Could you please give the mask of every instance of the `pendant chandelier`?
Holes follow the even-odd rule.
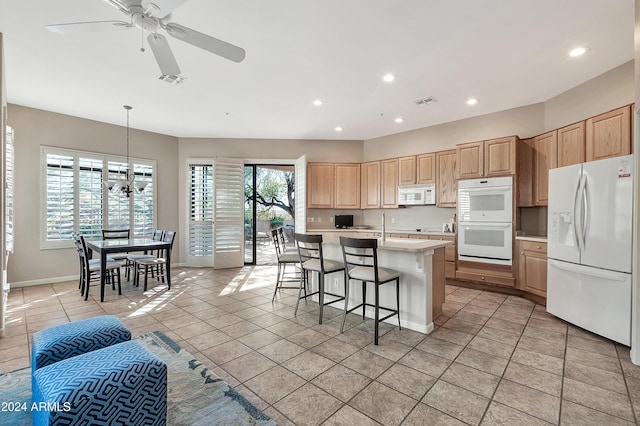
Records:
[[[126,133],[126,162],[127,166],[125,178],[123,179],[111,180],[107,180],[103,182],[107,189],[112,193],[116,193],[120,192],[125,194],[128,199],[133,191],[142,192],[148,184],[145,182],[136,182],[134,173],[130,168],[131,164],[129,154],[129,117],[132,107],[128,105],[123,106],[126,111],[127,116]]]

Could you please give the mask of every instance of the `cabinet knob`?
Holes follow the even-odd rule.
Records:
[[[541,246],[536,246],[537,249],[541,249]]]
[[[485,277],[483,276],[480,278],[483,280],[485,280]]]

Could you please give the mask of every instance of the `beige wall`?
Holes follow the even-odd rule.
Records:
[[[580,85],[544,102],[544,131],[550,131],[571,124],[634,102],[635,83],[634,64],[632,60]]]
[[[513,135],[517,135],[522,138],[532,137],[634,102],[634,62],[630,61],[544,102],[527,106],[429,127],[373,139],[366,140],[364,146],[363,161],[368,161],[449,149],[454,148],[456,144]]]
[[[126,148],[124,127],[74,117],[11,104],[8,109],[8,122],[15,130],[16,183],[15,206],[16,215],[15,226],[15,253],[10,257],[8,280],[13,284],[31,284],[47,278],[57,278],[78,275],[77,254],[74,249],[40,249],[40,149],[41,145],[82,150],[124,156]],[[178,155],[178,139],[173,137],[132,129],[130,133],[130,155],[134,157],[157,160],[157,187],[159,191],[157,199],[157,224],[159,228],[178,229],[178,172],[176,162]],[[180,244],[175,243],[178,253]],[[179,232],[176,239],[182,238]]]

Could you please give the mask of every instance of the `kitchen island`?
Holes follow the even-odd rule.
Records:
[[[445,296],[445,246],[453,243],[448,241],[396,238],[387,238],[384,242],[379,238],[378,263],[380,267],[393,269],[401,273],[400,280],[400,317],[402,327],[427,334],[434,330],[433,320],[441,314]],[[325,259],[342,261],[342,249],[333,231],[334,238],[325,238],[323,249]],[[382,285],[380,289],[380,306],[395,307],[395,287]],[[326,291],[337,293],[343,288],[343,274],[336,273],[328,276],[325,282]],[[354,306],[361,303],[361,292],[352,284],[348,306]],[[368,302],[373,303],[373,291],[367,291]],[[397,318],[393,317],[385,321],[397,326]],[[373,319],[373,309],[368,308],[366,315]],[[337,303],[332,306],[344,309],[343,303]],[[312,285],[316,285],[315,279]]]

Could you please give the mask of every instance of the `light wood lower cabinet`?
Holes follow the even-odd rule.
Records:
[[[517,240],[518,266],[518,288],[522,290],[542,297],[546,297],[547,289],[547,243]]]

